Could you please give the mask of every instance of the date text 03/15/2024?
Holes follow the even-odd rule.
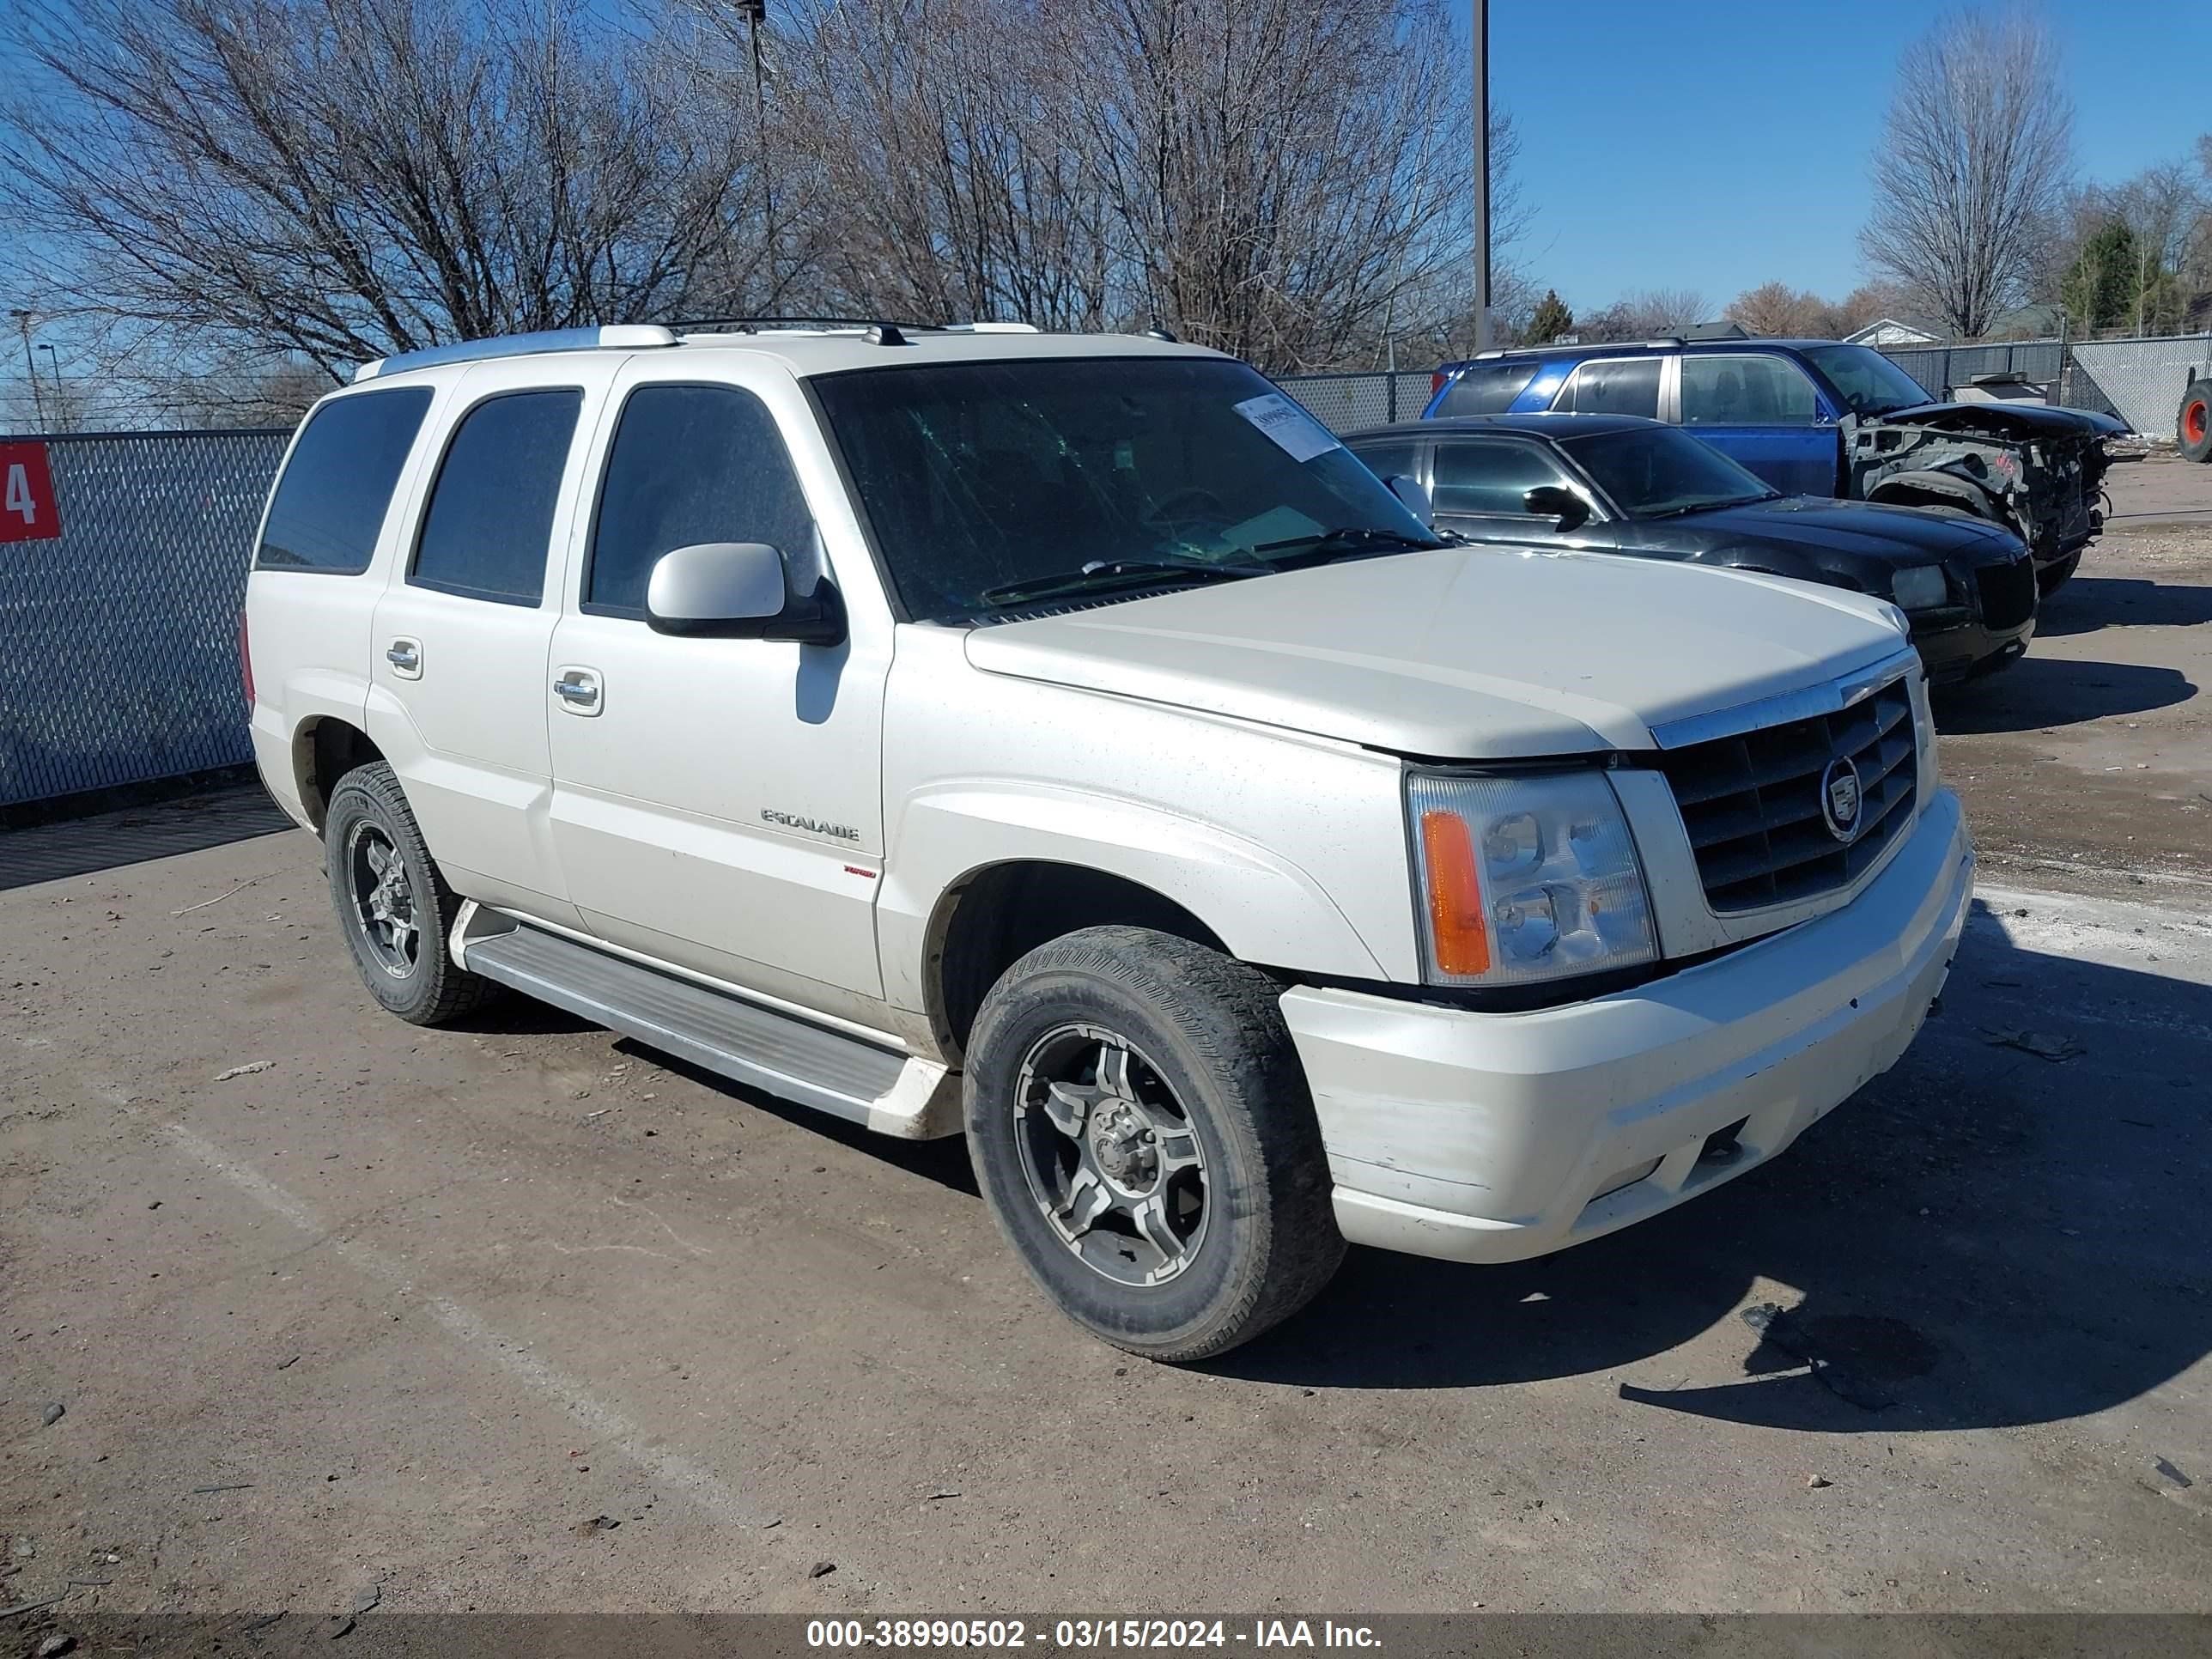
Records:
[[[1370,1626],[1326,1620],[1257,1620],[1240,1628],[1222,1619],[1059,1619],[1047,1626],[1019,1619],[959,1620],[818,1620],[808,1621],[805,1634],[809,1648],[833,1650],[887,1649],[967,1649],[994,1652],[1028,1649],[1079,1650],[1226,1648],[1234,1645],[1256,1649],[1376,1649],[1382,1644]]]

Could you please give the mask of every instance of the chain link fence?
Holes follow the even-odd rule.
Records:
[[[1432,375],[1426,370],[1419,372],[1296,374],[1276,377],[1276,385],[1339,435],[1419,416],[1432,394]]]
[[[2118,416],[2136,432],[2172,440],[2184,392],[2191,379],[2206,373],[2212,362],[2212,334],[2175,338],[2080,343],[2069,347],[2069,365],[2058,401],[2069,406],[2100,409]]]
[[[1939,400],[1971,384],[1980,374],[2002,374],[2037,385],[2056,383],[2061,376],[2065,345],[2057,340],[1978,345],[1924,348],[1881,347],[1882,351]]]
[[[0,806],[164,778],[251,761],[236,639],[252,535],[288,437],[283,430],[55,436],[46,441],[62,531],[58,539],[0,544],[0,646],[8,665],[0,679]]]

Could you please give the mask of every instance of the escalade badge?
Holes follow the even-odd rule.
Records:
[[[1861,781],[1856,765],[1849,757],[1837,757],[1821,775],[1821,801],[1824,820],[1831,835],[1846,844],[1855,840],[1859,830],[1862,804]]]
[[[855,842],[860,840],[860,831],[852,826],[823,821],[774,809],[764,809],[760,815],[764,822],[785,828]]]

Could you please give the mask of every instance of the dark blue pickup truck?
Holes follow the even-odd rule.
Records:
[[[1754,339],[1662,341],[1493,351],[1439,370],[1425,418],[1549,410],[1634,415],[1682,425],[1784,494],[1960,510],[2009,526],[2032,549],[2042,591],[2048,594],[2076,569],[2083,550],[2101,528],[2106,439],[2126,430],[2121,422],[2098,414],[2030,403],[1941,403],[1885,356],[1868,347],[1829,341]]]

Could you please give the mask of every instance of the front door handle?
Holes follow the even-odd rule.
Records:
[[[422,655],[420,641],[407,638],[394,639],[385,653],[397,677],[409,678],[420,678],[422,672]]]
[[[553,684],[553,690],[570,713],[592,714],[598,713],[601,692],[599,677],[591,671],[577,668],[564,668]]]

